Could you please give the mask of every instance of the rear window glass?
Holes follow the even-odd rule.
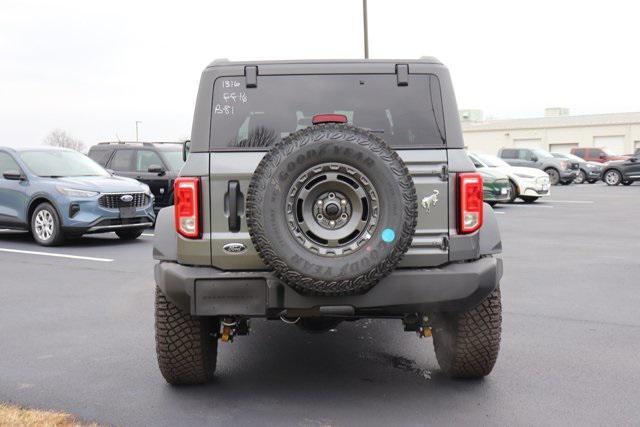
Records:
[[[503,149],[501,153],[501,157],[504,158],[510,159],[514,159],[518,157],[518,153],[517,150],[509,149]]]
[[[430,75],[409,75],[409,85],[398,87],[396,74],[386,75],[313,75],[259,76],[257,88],[246,88],[244,77],[226,77],[217,79],[214,86],[212,144],[212,149],[257,149],[269,147],[297,130],[310,126],[314,115],[331,113],[344,115],[350,124],[370,130],[396,148],[408,148],[424,146],[441,147],[445,142],[444,122],[440,86],[436,76]]]
[[[107,163],[110,157],[113,150],[90,150],[88,154],[91,159],[92,159],[104,167]]]

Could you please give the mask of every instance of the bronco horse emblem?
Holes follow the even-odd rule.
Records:
[[[433,190],[433,194],[428,196],[424,197],[421,202],[423,208],[426,209],[427,214],[430,214],[431,207],[435,207],[438,201],[439,190],[435,189],[437,190]]]

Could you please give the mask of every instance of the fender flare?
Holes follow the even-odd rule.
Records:
[[[37,207],[36,200],[44,200],[52,206],[56,211],[61,221],[65,218],[61,215],[61,211],[59,207],[55,201],[47,193],[39,192],[32,195],[29,200],[26,204],[25,216],[28,229],[32,228],[31,227],[31,211]]]
[[[498,254],[502,252],[502,243],[496,215],[492,207],[486,203],[484,203],[483,216],[483,224],[479,232],[479,244],[480,256]]]
[[[159,261],[177,261],[177,235],[175,227],[175,221],[174,206],[170,206],[160,210],[156,218],[153,245],[153,258]]]

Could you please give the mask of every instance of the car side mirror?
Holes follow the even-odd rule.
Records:
[[[637,162],[638,160],[638,158],[636,157],[633,157],[629,158],[629,161],[632,162]]]
[[[186,162],[188,154],[189,154],[190,150],[191,141],[189,140],[184,142],[183,147],[182,153],[183,161],[185,161]]]
[[[607,155],[605,154],[600,154],[598,157],[601,159],[606,159],[607,157]]]
[[[3,173],[3,177],[8,180],[19,181],[27,180],[25,179],[27,178],[18,171],[14,170],[10,170]]]
[[[539,160],[537,156],[532,156],[531,159],[532,162],[537,162]]]
[[[164,174],[165,171],[163,167],[159,165],[158,165],[153,164],[148,167],[148,172],[151,173],[156,173],[160,175]]]

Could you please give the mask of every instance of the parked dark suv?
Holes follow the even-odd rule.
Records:
[[[184,163],[183,156],[183,143],[177,142],[146,142],[142,143],[130,142],[104,142],[91,147],[88,154],[92,159],[117,175],[136,179],[148,185],[155,197],[155,206],[156,212],[163,207],[173,205],[173,183]]]
[[[608,186],[613,186],[621,184],[626,185],[630,185],[635,181],[640,181],[640,154],[639,154],[624,160],[610,161],[604,165],[604,170],[602,175],[602,179]]]
[[[566,185],[570,184],[577,176],[579,172],[579,164],[568,159],[555,158],[552,154],[545,150],[535,148],[531,149],[527,148],[503,148],[498,151],[498,156],[511,165],[516,166],[532,167],[540,169],[544,171],[548,174],[551,185],[561,184]]]
[[[458,112],[448,70],[434,58],[415,60],[374,60],[247,62],[215,61],[202,74],[193,123],[189,156],[175,183],[175,205],[161,210],[156,224],[154,244],[156,295],[155,305],[156,349],[160,371],[170,384],[203,383],[211,380],[215,372],[218,342],[228,342],[249,332],[249,318],[280,320],[313,332],[327,331],[343,322],[368,318],[399,319],[398,325],[424,338],[433,335],[435,354],[442,370],[453,377],[478,378],[490,373],[498,355],[501,330],[501,304],[499,283],[502,276],[501,243],[495,212],[483,200],[482,178],[465,152]]]

